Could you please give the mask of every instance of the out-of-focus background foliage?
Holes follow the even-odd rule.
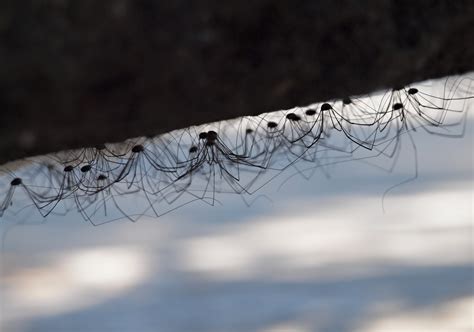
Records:
[[[473,70],[474,2],[470,0],[420,0],[416,1],[382,0],[355,1],[349,0],[300,1],[264,0],[245,2],[238,0],[221,1],[89,0],[26,0],[22,1],[1,1],[0,6],[0,103],[1,120],[0,163],[24,156],[123,140],[130,137],[161,133],[195,124],[272,111],[348,95],[371,92],[377,89]]]

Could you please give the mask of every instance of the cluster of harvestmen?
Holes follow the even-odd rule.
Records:
[[[0,188],[3,192],[0,208],[0,217],[10,210],[15,214],[33,206],[43,218],[51,214],[64,215],[72,210],[78,211],[84,219],[95,225],[120,218],[127,218],[133,222],[143,215],[158,216],[197,200],[213,206],[216,201],[216,193],[236,193],[244,196],[251,195],[287,168],[299,169],[297,164],[306,162],[318,167],[352,159],[357,150],[375,151],[371,157],[382,155],[392,158],[398,152],[401,134],[420,128],[430,133],[451,136],[460,135],[448,128],[462,124],[467,100],[474,98],[471,87],[472,79],[465,77],[446,79],[436,93],[428,93],[432,87],[423,84],[393,89],[384,93],[350,98],[299,108],[193,127],[153,137],[133,139],[120,144],[106,144],[29,159],[14,167],[6,165],[0,169]],[[447,113],[461,114],[454,122],[446,123]]]

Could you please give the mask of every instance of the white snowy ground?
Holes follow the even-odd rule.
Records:
[[[413,151],[407,144],[394,172],[388,173],[366,164],[355,162],[341,164],[330,170],[331,179],[318,171],[308,180],[296,176],[278,191],[278,186],[291,172],[263,190],[272,200],[261,198],[248,208],[238,196],[221,198],[223,204],[213,208],[196,203],[156,220],[144,219],[134,224],[124,221],[93,227],[76,216],[34,225],[1,226],[4,235],[0,279],[2,332],[45,331],[256,331],[260,332],[291,331],[295,332],[326,331],[337,332],[472,331],[474,298],[473,283],[473,117],[471,112],[465,137],[459,139],[431,136],[418,132],[413,134],[418,149],[419,179],[390,191],[385,200],[385,214],[382,209],[382,195],[387,188],[413,175],[414,164]]]

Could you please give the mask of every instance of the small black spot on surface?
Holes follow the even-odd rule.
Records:
[[[277,123],[272,121],[270,121],[267,123],[267,127],[272,129],[277,127]]]
[[[199,139],[206,139],[207,137],[207,132],[201,132],[199,135]]]
[[[316,113],[317,112],[313,109],[310,109],[306,110],[305,114],[309,116],[314,116]]]
[[[217,132],[213,131],[208,131],[207,136],[208,141],[214,141],[216,140],[218,135]]]
[[[413,95],[417,93],[418,93],[418,89],[414,88],[410,88],[408,91],[408,94]]]
[[[91,170],[91,166],[89,165],[86,165],[82,166],[80,170],[81,170],[81,172],[85,173],[90,171]]]
[[[71,165],[69,165],[64,168],[64,172],[70,172],[75,168]]]
[[[394,103],[392,107],[393,109],[394,110],[398,110],[403,108],[403,104],[399,103],[395,103],[395,105]]]
[[[10,185],[11,183],[11,186],[17,186],[22,184],[22,179],[20,178],[15,178],[11,181]]]
[[[134,153],[139,153],[144,151],[144,149],[143,145],[139,145],[141,144],[133,146],[132,151]]]
[[[323,105],[322,103],[321,110],[322,111],[326,111],[332,109],[332,106],[330,104],[326,103],[324,103]]]
[[[197,152],[198,148],[196,146],[192,146],[191,148],[190,146],[189,153],[193,153]]]
[[[299,121],[301,119],[300,116],[296,115],[298,114],[292,113],[288,113],[290,114],[287,114],[286,118],[291,121]]]
[[[100,174],[97,178],[98,181],[102,181],[107,179],[107,176],[102,174]]]
[[[344,105],[348,105],[352,103],[352,102],[351,98],[347,97],[344,97],[342,101]]]

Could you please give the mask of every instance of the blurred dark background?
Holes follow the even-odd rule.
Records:
[[[424,0],[322,1],[304,0],[296,1],[258,0],[249,2],[237,0],[220,1],[84,0],[13,0],[0,2],[0,106],[1,118],[0,162],[35,154],[122,140],[129,137],[157,134],[191,125],[275,110],[343,96],[362,93],[415,81],[469,71],[474,68],[474,2],[470,0]]]

